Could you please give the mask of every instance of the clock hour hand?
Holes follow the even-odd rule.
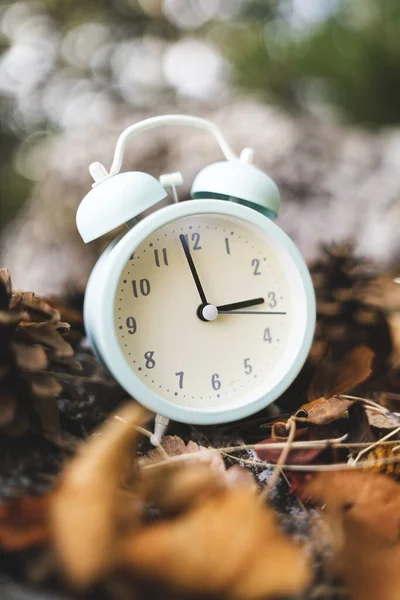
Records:
[[[222,305],[217,307],[218,312],[228,312],[233,311],[237,309],[245,308],[262,304],[264,303],[264,298],[257,298],[239,302]]]
[[[208,303],[202,286],[195,266],[190,251],[189,247],[188,242],[184,234],[180,234],[179,237],[188,263],[194,280],[200,297],[203,305],[207,305]]]
[[[253,306],[258,305],[265,303],[263,298],[257,298],[255,299],[239,302],[223,305],[216,307],[218,314],[246,314],[269,315],[285,315],[287,312],[270,311],[266,312],[262,311],[253,311],[239,310]]]

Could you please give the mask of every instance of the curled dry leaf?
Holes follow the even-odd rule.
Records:
[[[373,473],[354,472],[320,473],[306,488],[306,492],[326,505],[326,512],[331,525],[334,550],[334,568],[346,581],[349,586],[352,600],[397,600],[400,596],[400,572],[398,566],[400,559],[400,543],[399,539],[400,519],[400,485],[386,476]]]
[[[153,504],[168,514],[176,514],[189,509],[195,504],[201,503],[210,496],[215,495],[229,488],[236,489],[241,488],[256,491],[257,485],[252,473],[236,464],[222,473],[212,469],[209,464],[202,462],[188,464],[160,463],[159,468],[145,469],[142,472],[141,484],[138,490],[141,498],[145,501]]]
[[[228,490],[197,504],[177,520],[162,522],[132,533],[126,540],[125,553],[126,568],[135,573],[145,581],[163,585],[182,594],[226,594],[232,600],[254,600],[301,592],[310,581],[310,567],[304,551],[284,537],[277,525],[272,510],[261,503],[258,495],[246,490]]]
[[[140,493],[143,498],[168,513],[178,513],[189,508],[194,504],[203,501],[205,497],[215,494],[229,487],[234,488],[241,487],[256,490],[256,483],[252,474],[237,464],[226,470],[221,454],[217,452],[211,452],[206,447],[200,446],[191,440],[187,445],[179,436],[165,436],[162,441],[162,447],[169,457],[187,456],[188,460],[168,463],[158,449],[150,450],[147,456],[142,458],[138,461],[142,469],[142,479]]]
[[[297,448],[291,450],[285,460],[285,464],[290,465],[304,465],[311,464],[322,452],[325,448],[315,448],[311,447],[309,448]],[[268,444],[272,444],[274,440],[268,439],[261,441],[259,446],[256,446],[255,451],[258,457],[262,460],[274,463],[277,463],[282,453],[282,449],[268,448]]]
[[[225,466],[221,455],[217,452],[210,452],[207,447],[201,446],[191,440],[187,444],[178,436],[165,436],[162,440],[161,446],[169,457],[188,455],[187,459],[192,465],[194,461],[208,464],[213,470],[221,474],[225,472]],[[158,463],[164,459],[157,448],[149,451],[147,456],[139,460],[140,466],[145,466]]]
[[[169,514],[175,514],[186,510],[196,503],[203,502],[207,496],[216,494],[226,487],[224,478],[212,470],[204,463],[186,465],[178,464],[166,464],[154,469],[144,470],[141,485],[139,489],[140,496],[146,501],[156,506]]]
[[[132,446],[137,434],[135,427],[143,422],[146,413],[138,404],[129,403],[119,413],[119,419],[113,418],[104,425],[83,447],[63,473],[59,489],[55,492],[50,508],[51,525],[54,543],[61,565],[68,580],[77,587],[84,587],[89,585],[113,566],[112,556],[116,557],[117,552],[113,552],[113,547],[117,540],[117,508],[120,501],[120,483],[131,454]]]
[[[374,352],[367,346],[361,345],[354,348],[338,360],[333,360],[331,356],[327,355],[318,365],[314,376],[308,391],[308,398],[310,402],[317,399],[326,398],[343,394],[352,389],[369,378],[372,372],[372,362],[374,358]]]
[[[398,426],[397,419],[396,420],[389,414],[384,414],[370,410],[367,407],[366,412],[367,418],[370,426],[380,430],[390,430],[394,429]]]
[[[276,442],[283,443],[287,442],[289,433],[287,423],[278,421],[273,424],[271,431],[271,437],[262,441],[256,446],[255,451],[258,457],[262,460],[277,463],[282,453],[283,448],[270,448],[268,446]],[[317,448],[311,447],[295,448],[291,449],[285,460],[285,464],[292,465],[305,465],[311,463],[323,452],[324,448]],[[296,427],[294,441],[306,441],[309,437],[308,427],[302,427]]]
[[[352,405],[356,401],[344,399],[338,396],[333,396],[329,398],[322,397],[313,401],[303,405],[296,414],[296,418],[302,422],[317,425],[325,425],[335,421],[342,417]],[[303,414],[308,416],[302,416]]]
[[[338,395],[345,393],[370,377],[372,371],[371,366],[373,358],[373,352],[369,347],[361,345],[356,347],[339,361],[333,361],[330,355],[326,356],[320,361],[308,392],[309,402],[301,406],[295,414],[296,421],[299,425],[299,429],[296,433],[296,439],[306,440],[311,438],[308,425],[326,425],[335,421],[346,415],[349,408],[353,405],[355,401],[342,398]],[[286,422],[274,424],[271,438],[262,441],[263,448],[256,448],[257,455],[263,460],[277,462],[283,450],[269,449],[264,446],[275,441],[284,441],[285,437],[277,435],[277,431],[285,432]],[[286,464],[297,465],[311,464],[322,452],[323,448],[292,449],[286,460]]]

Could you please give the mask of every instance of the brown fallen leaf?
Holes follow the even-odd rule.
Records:
[[[297,420],[298,420],[302,423],[307,423],[317,425],[325,425],[335,421],[342,417],[352,405],[356,401],[344,399],[338,396],[333,396],[328,398],[322,397],[303,405],[295,415]]]
[[[278,462],[284,448],[269,448],[268,446],[275,442],[284,443],[288,441],[289,430],[285,422],[277,421],[272,425],[271,432],[271,437],[262,441],[255,447],[255,451],[258,457],[262,460],[274,463]],[[304,465],[312,463],[324,450],[324,447],[315,448],[310,445],[311,447],[295,448],[290,449],[289,453],[285,460],[285,464],[292,465]],[[308,426],[302,427],[300,423],[300,427],[296,427],[294,441],[308,441],[310,437]]]
[[[309,401],[298,409],[295,414],[296,422],[299,426],[296,431],[296,440],[314,439],[308,428],[309,425],[326,425],[346,416],[349,409],[355,401],[342,398],[340,396],[365,380],[371,375],[371,364],[374,356],[372,351],[369,347],[361,345],[354,348],[339,361],[333,361],[330,355],[324,357],[318,365],[313,379],[309,387],[308,394]],[[310,464],[324,450],[315,448],[291,449],[286,461],[287,464]],[[279,431],[285,432],[286,422],[274,424],[271,437],[259,443],[264,445],[276,441],[283,441],[287,435],[287,429],[284,437],[277,434],[279,424]],[[260,448],[255,450],[261,459],[277,462],[282,451],[265,448]]]
[[[76,587],[83,588],[89,585],[112,568],[118,553],[111,551],[118,538],[117,525],[117,507],[120,496],[121,479],[127,465],[132,456],[131,452],[137,433],[135,426],[142,423],[146,414],[143,408],[136,404],[130,402],[118,414],[118,419],[112,418],[85,444],[63,473],[59,488],[55,493],[50,506],[50,516],[53,541],[62,568],[68,580]]]
[[[143,470],[139,492],[140,496],[147,502],[154,505],[168,514],[176,514],[188,509],[196,503],[203,502],[206,497],[221,492],[226,486],[225,479],[219,474],[210,469],[208,465],[202,463],[188,464],[180,464],[170,463],[151,469]]]
[[[144,501],[154,505],[168,514],[177,514],[190,508],[195,504],[203,502],[207,497],[215,495],[229,488],[244,488],[248,490],[257,491],[256,482],[251,472],[237,465],[221,472],[210,467],[210,463],[202,461],[188,464],[172,463],[160,463],[158,468],[142,469],[142,475],[138,490],[139,495]]]
[[[374,358],[374,352],[367,346],[361,345],[354,348],[338,360],[333,360],[329,353],[319,364],[309,387],[308,394],[309,402],[320,399],[324,399],[343,394],[354,388],[369,378],[372,372],[372,362]]]
[[[342,550],[336,555],[336,570],[342,574],[349,587],[351,600],[397,600],[400,596],[400,574],[399,570],[400,552],[400,544],[382,538],[358,519],[345,517],[344,522],[345,540]]]
[[[357,346],[347,354],[339,361],[333,361],[330,355],[326,356],[319,364],[308,391],[309,402],[301,406],[295,415],[304,424],[308,423],[318,425],[324,425],[332,422],[343,416],[354,401],[340,398],[339,395],[349,391],[370,377],[372,370],[372,363],[374,355],[371,349],[366,346]]]
[[[237,464],[227,469],[220,453],[191,441],[186,444],[179,436],[164,436],[161,445],[166,454],[171,458],[185,455],[187,459],[180,461],[167,463],[164,457],[157,448],[149,451],[147,456],[140,458],[138,462],[142,469],[142,484],[140,492],[145,501],[152,503],[169,513],[176,513],[186,509],[195,503],[203,501],[205,496],[212,495],[228,487],[236,488],[241,487],[256,490],[257,486],[252,473]]]
[[[282,534],[278,527],[272,510],[260,502],[260,498],[253,492],[245,490],[229,490],[196,505],[179,519],[159,523],[134,532],[127,538],[125,545],[125,567],[146,581],[162,585],[183,594],[226,594],[231,600],[255,600],[299,592],[305,588],[310,581],[311,569],[305,552]]]
[[[308,484],[307,489],[310,495],[318,501],[322,501],[332,507],[339,509],[344,507],[346,511],[351,507],[353,511],[359,510],[363,507],[374,507],[376,511],[380,506],[387,506],[400,501],[400,484],[382,474],[359,471],[355,469],[354,471],[340,471],[320,473]]]
[[[221,454],[217,452],[210,452],[208,448],[204,446],[200,446],[196,443],[190,440],[187,444],[178,436],[163,436],[161,446],[168,456],[171,457],[186,455],[190,455],[188,459],[192,465],[195,461],[207,464],[216,472],[222,474],[225,472],[225,465]],[[165,459],[157,448],[148,451],[148,455],[138,460],[139,465],[143,467],[157,463]]]
[[[326,513],[331,526],[334,551],[333,569],[347,581],[352,600],[397,600],[400,596],[400,572],[398,568],[400,553],[399,529],[400,525],[400,485],[384,475],[354,471],[350,472],[321,473],[310,483],[306,486],[305,491],[320,502],[326,504]]]
[[[290,465],[305,465],[310,464],[323,452],[324,448],[315,448],[311,447],[309,448],[296,448],[291,450],[285,460],[285,464]],[[266,446],[273,443],[272,439],[267,439],[259,443],[263,447],[256,446],[255,451],[258,457],[262,460],[274,463],[277,463],[282,453],[282,449],[268,448]]]
[[[0,549],[10,552],[25,550],[37,545],[48,543],[50,536],[48,514],[49,504],[52,497],[48,495],[34,497],[35,496],[3,501],[0,505]]]

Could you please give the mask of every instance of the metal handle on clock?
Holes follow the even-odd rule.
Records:
[[[252,150],[249,148],[245,148],[239,157],[232,149],[226,140],[219,128],[212,122],[202,118],[198,117],[176,114],[178,115],[164,115],[146,119],[138,123],[133,124],[122,132],[118,139],[115,150],[112,164],[109,173],[101,163],[97,162],[91,164],[89,170],[96,183],[119,173],[122,165],[123,157],[126,144],[129,137],[138,133],[162,126],[167,125],[189,126],[203,130],[213,135],[220,147],[223,154],[228,161],[236,161],[251,162]]]

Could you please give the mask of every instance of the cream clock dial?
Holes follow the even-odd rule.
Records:
[[[289,351],[290,335],[294,328],[293,302],[288,269],[284,258],[266,232],[250,222],[234,217],[210,213],[187,216],[169,222],[152,233],[137,247],[124,267],[117,286],[114,305],[114,320],[118,342],[127,363],[140,380],[157,395],[174,404],[186,407],[212,410],[241,404],[245,394],[267,393],[266,380],[275,380]]]

